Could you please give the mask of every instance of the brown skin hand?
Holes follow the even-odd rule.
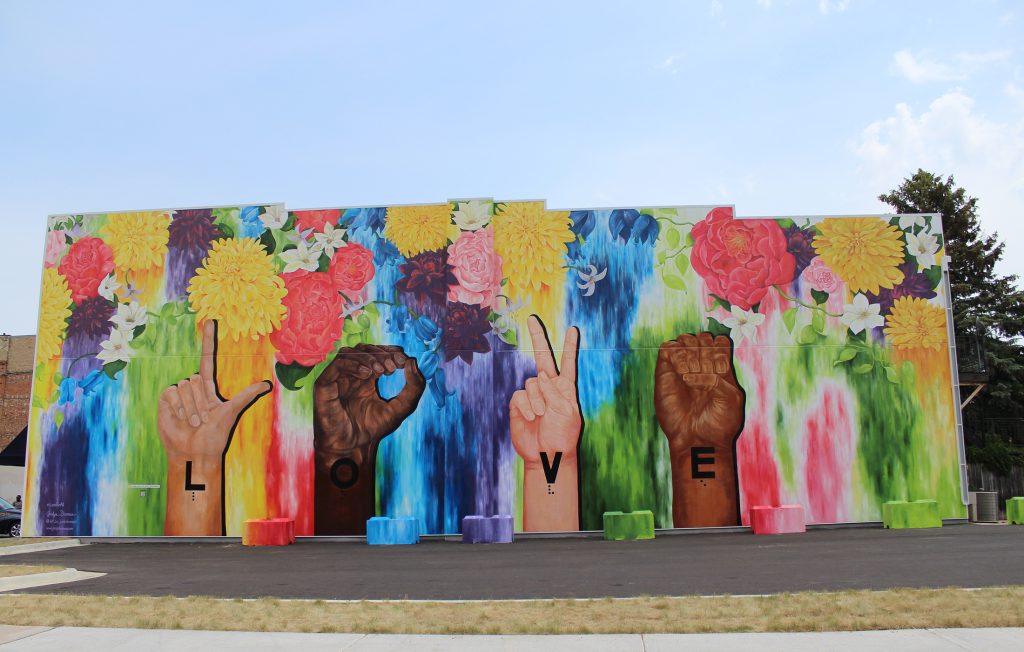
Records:
[[[366,534],[366,520],[375,514],[375,463],[377,449],[381,440],[396,430],[415,409],[425,389],[425,381],[417,366],[415,358],[409,357],[397,346],[360,344],[350,348],[343,348],[316,381],[314,389],[314,440],[315,462],[314,529],[316,535]],[[377,387],[378,379],[399,369],[404,370],[405,386],[397,396],[389,400],[382,398]]]
[[[743,427],[745,394],[736,379],[732,361],[732,342],[725,336],[714,337],[707,332],[696,335],[684,334],[660,346],[655,371],[655,411],[662,429],[668,438],[673,473],[673,521],[675,527],[706,527],[739,525],[739,499],[735,452],[735,443]]]

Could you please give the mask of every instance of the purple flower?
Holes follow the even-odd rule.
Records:
[[[448,305],[443,331],[443,344],[446,362],[460,356],[466,363],[472,363],[473,353],[486,353],[490,351],[490,345],[485,336],[491,329],[487,318],[489,310],[481,306],[464,304],[459,302],[453,302]]]
[[[115,310],[111,302],[100,296],[83,300],[74,310],[69,320],[68,336],[105,337],[110,333],[112,325],[109,321]]]
[[[795,225],[792,225],[783,230],[787,241],[787,252],[794,256],[796,264],[794,277],[799,277],[801,273],[810,263],[816,254],[813,248],[812,244],[814,233],[810,230],[801,228]]]
[[[899,269],[903,272],[904,278],[902,282],[891,289],[882,287],[877,295],[872,293],[866,293],[870,302],[880,304],[880,314],[885,315],[889,314],[896,299],[907,297],[930,299],[937,296],[928,277],[925,273],[917,271],[917,261],[913,259],[901,265]]]
[[[207,250],[212,241],[223,236],[219,227],[213,223],[212,209],[199,209],[197,210],[180,210],[176,212],[169,227],[169,247],[180,249],[196,249]]]
[[[395,284],[396,289],[402,292],[411,294],[421,301],[430,301],[439,304],[444,304],[448,289],[449,282],[456,283],[454,276],[447,267],[447,262],[445,252],[439,251],[427,251],[412,257],[398,268],[403,275]]]

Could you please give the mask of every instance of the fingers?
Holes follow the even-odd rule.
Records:
[[[535,315],[530,315],[527,320],[528,328],[531,338],[536,364],[538,371],[545,371],[552,377],[558,375],[558,371],[555,364],[554,356],[543,325],[539,318]]]
[[[529,399],[525,390],[518,390],[512,394],[510,401],[510,417],[515,418],[518,416],[526,420],[531,422],[536,419],[536,415],[533,410]]]
[[[198,415],[203,423],[209,423],[209,406],[207,400],[207,383],[198,375],[193,375],[189,380],[188,384],[195,403]]]
[[[216,329],[216,320],[207,320],[204,324],[203,329],[199,376],[205,380],[216,382],[215,373]]]
[[[712,357],[714,373],[718,374],[727,374],[731,372],[732,350],[732,343],[730,339],[722,335],[715,337]]]
[[[165,401],[175,417],[181,420],[187,420],[187,416],[181,399],[178,394],[178,390],[177,386],[173,385],[164,390],[161,395],[160,400]]]
[[[405,376],[405,385],[399,394],[386,403],[398,419],[399,423],[414,411],[426,387],[426,382],[417,365],[415,358],[407,358],[404,368]],[[398,423],[393,427],[397,428]]]
[[[184,417],[192,427],[199,427],[202,423],[192,390],[189,383],[189,379],[185,379],[177,384],[177,394],[180,399],[183,406],[185,415]]]
[[[570,380],[575,384],[577,369],[577,361],[580,338],[580,333],[578,328],[574,326],[569,328],[566,332],[563,343],[563,351],[560,360],[560,375]]]
[[[226,403],[229,409],[236,417],[239,415],[260,397],[270,392],[273,388],[273,383],[270,381],[260,381],[249,386],[242,390]]]
[[[546,402],[542,394],[539,380],[536,378],[528,378],[525,384],[525,390],[532,412],[537,416],[543,416],[546,410]],[[547,377],[547,373],[542,371],[541,374]]]

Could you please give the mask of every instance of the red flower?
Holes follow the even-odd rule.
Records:
[[[336,209],[334,210],[317,210],[297,211],[293,213],[296,218],[296,226],[300,233],[309,229],[313,229],[319,232],[323,232],[326,224],[336,225],[341,217],[341,211]]]
[[[703,279],[709,292],[745,310],[760,302],[771,286],[790,283],[795,275],[795,258],[787,249],[787,239],[779,225],[774,220],[734,220],[731,208],[715,208],[690,231],[694,241],[690,260],[693,268]]]
[[[114,268],[113,251],[101,238],[87,236],[73,243],[59,265],[58,271],[67,279],[74,303],[80,303],[84,300],[98,295],[98,288],[102,281]]]
[[[342,334],[343,324],[343,301],[328,273],[299,270],[281,275],[288,292],[282,301],[287,310],[287,315],[280,329],[271,334],[271,341],[277,350],[276,359],[283,364],[298,364],[309,368],[324,360]]]
[[[371,251],[356,243],[350,243],[336,250],[331,260],[328,272],[338,290],[349,292],[356,292],[362,289],[374,276],[373,255]]]

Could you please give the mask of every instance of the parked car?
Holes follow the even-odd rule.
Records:
[[[0,497],[0,534],[16,537],[21,537],[21,519],[22,513],[20,509],[16,508],[10,503]]]

